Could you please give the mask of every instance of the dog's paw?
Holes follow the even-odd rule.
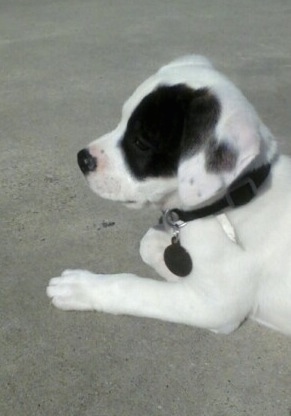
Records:
[[[51,279],[47,288],[46,293],[51,299],[53,305],[60,309],[67,310],[91,310],[96,309],[96,294],[98,291],[98,282],[104,279],[104,275],[97,275],[85,270],[65,270],[60,277],[56,277]]]

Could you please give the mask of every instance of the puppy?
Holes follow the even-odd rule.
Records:
[[[127,314],[153,318],[196,326],[220,333],[230,333],[248,318],[287,334],[291,333],[291,158],[278,155],[275,139],[245,97],[228,79],[218,72],[206,58],[194,55],[181,58],[165,66],[139,86],[123,106],[121,120],[117,127],[79,152],[78,163],[92,190],[103,198],[119,201],[131,208],[143,208],[147,205],[153,205],[162,211],[160,225],[149,230],[140,243],[140,254],[144,262],[154,268],[165,281],[152,280],[127,273],[108,275],[94,274],[85,270],[66,270],[60,276],[50,280],[47,293],[54,305],[62,310],[96,310],[116,314]]]

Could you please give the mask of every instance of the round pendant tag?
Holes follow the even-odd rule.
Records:
[[[171,272],[176,275],[180,277],[185,277],[191,273],[192,269],[192,261],[190,256],[186,249],[179,244],[179,242],[175,242],[177,243],[173,243],[166,248],[164,252],[164,260],[166,265]]]

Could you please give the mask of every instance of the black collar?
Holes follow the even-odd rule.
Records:
[[[241,206],[246,204],[252,200],[256,196],[258,189],[263,183],[270,173],[271,164],[267,164],[237,179],[233,183],[228,189],[224,197],[216,201],[212,204],[192,211],[185,211],[178,209],[172,209],[165,212],[163,216],[166,216],[166,222],[170,225],[177,225],[178,220],[186,223],[193,220],[216,214],[231,206],[232,208]]]

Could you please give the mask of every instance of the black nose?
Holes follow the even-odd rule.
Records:
[[[91,155],[89,151],[86,149],[82,149],[82,150],[78,152],[77,156],[78,164],[81,170],[85,175],[95,170],[97,166],[97,159]]]

